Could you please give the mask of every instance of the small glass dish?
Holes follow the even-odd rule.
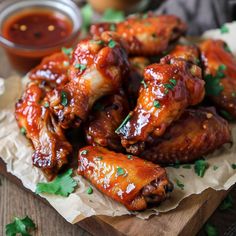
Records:
[[[0,45],[4,48],[9,59],[13,67],[20,72],[26,72],[33,67],[39,63],[43,57],[47,56],[55,52],[60,51],[62,47],[72,47],[77,43],[82,23],[82,19],[81,15],[80,10],[74,2],[69,0],[39,0],[20,0],[22,1],[14,0],[7,0],[0,4]],[[54,41],[50,44],[45,45],[42,43],[39,45],[32,45],[29,41],[29,44],[23,44],[11,41],[3,34],[4,25],[10,18],[21,14],[21,12],[28,11],[37,11],[49,11],[58,15],[62,15],[70,21],[71,25],[71,29],[70,34],[64,37],[63,39]],[[49,26],[49,30],[53,30],[53,26]],[[24,31],[26,27],[23,24],[22,29]]]

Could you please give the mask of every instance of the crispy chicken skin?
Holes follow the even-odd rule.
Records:
[[[52,86],[53,85],[54,87],[60,84],[65,84],[68,80],[69,59],[68,55],[64,53],[60,52],[61,53],[57,53],[50,55],[52,56],[45,57],[39,65],[30,71],[29,76],[31,80],[43,81],[48,83]]]
[[[161,166],[143,160],[134,156],[128,156],[123,154],[110,151],[102,147],[88,146],[80,149],[78,157],[79,161],[78,174],[84,177],[103,193],[126,206],[130,210],[144,210],[150,205],[158,204],[167,198],[169,192],[171,192],[173,187],[170,181],[168,180],[165,169],[160,167]]]
[[[122,94],[117,94],[104,97],[96,102],[95,105],[90,113],[89,120],[85,127],[86,137],[87,143],[94,146],[97,145],[101,146],[106,147],[113,150],[120,151],[122,150],[122,147],[119,136],[115,132],[116,129],[128,113],[129,109],[127,99],[123,92]]]
[[[191,162],[209,153],[222,146],[223,144],[231,142],[231,136],[229,126],[227,121],[217,115],[214,108],[201,108],[196,110],[192,109],[186,109],[180,118],[180,119],[171,124],[168,128],[163,136],[154,140],[141,155],[141,157],[150,161],[160,164],[160,163],[169,164],[178,162],[182,163],[186,163]]]
[[[42,169],[46,176],[49,180],[53,179],[59,170],[63,165],[67,163],[68,155],[72,152],[72,148],[70,144],[66,139],[63,133],[63,131],[58,125],[45,101],[44,100],[45,95],[51,88],[42,85],[35,81],[29,83],[24,93],[21,98],[16,104],[15,115],[19,126],[23,131],[28,139],[30,139],[35,150],[32,157],[34,165]]]
[[[114,34],[111,38],[110,34],[105,32],[101,36],[95,40],[91,40],[87,39],[79,42],[73,53],[69,76],[70,81],[64,86],[59,87],[52,92],[49,96],[50,106],[53,107],[54,111],[58,118],[60,125],[64,128],[80,126],[81,122],[85,121],[95,101],[103,96],[115,93],[119,90],[122,84],[122,80],[128,71],[129,67],[129,64],[126,52],[120,44],[113,40]]]
[[[113,30],[127,42],[129,54],[133,55],[144,56],[151,56],[156,55],[167,49],[168,45],[172,42],[177,40],[179,37],[185,33],[187,28],[185,23],[181,21],[181,19],[175,16],[169,15],[162,15],[158,16],[150,15],[145,18],[143,17],[137,17],[129,18],[122,22],[116,24],[112,23],[101,23],[95,24],[91,26],[90,31],[91,35],[99,35],[105,31],[109,31]]]
[[[222,86],[222,90],[218,93],[212,93],[212,91],[208,91],[208,95],[211,100],[215,103],[217,107],[227,112],[236,119],[236,60],[232,54],[230,53],[227,45],[224,41],[220,40],[216,40],[208,39],[210,40],[203,41],[200,45],[202,56],[204,62],[205,68],[204,74],[206,79],[206,76],[212,80],[217,76],[219,77],[219,70],[222,65],[225,66],[224,70],[220,72],[220,81],[219,86]],[[208,76],[211,75],[211,77]]]
[[[139,96],[136,107],[129,115],[125,121],[121,124],[117,131],[121,138],[122,144],[128,152],[138,155],[144,148],[146,142],[150,135],[154,137],[163,135],[166,129],[173,121],[177,120],[186,108],[191,105],[195,105],[202,101],[205,92],[204,87],[204,82],[201,78],[201,69],[194,64],[185,61],[184,59],[167,56],[161,60],[160,64],[152,64],[145,68],[144,79],[145,84],[142,85],[140,89]]]

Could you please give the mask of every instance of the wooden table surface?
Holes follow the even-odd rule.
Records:
[[[0,221],[0,235],[5,235],[5,225],[11,222],[12,218],[15,216],[24,218],[27,214],[35,222],[37,226],[37,230],[33,232],[33,235],[38,236],[78,236],[82,235],[86,236],[90,235],[77,225],[72,225],[67,222],[53,209],[41,201],[32,194],[23,190],[16,185],[12,183],[4,177],[0,175],[0,210],[1,214]],[[220,233],[219,235],[223,235],[230,226],[236,224],[236,203],[234,203],[234,207],[231,209],[224,212],[217,210],[209,220],[209,222],[217,226]],[[0,77],[6,77],[16,73],[10,66],[4,53],[0,48]],[[236,199],[236,188],[235,186],[231,192],[234,199]],[[197,236],[200,236],[206,235],[202,229]]]

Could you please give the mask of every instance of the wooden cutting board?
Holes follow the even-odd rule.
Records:
[[[228,191],[216,191],[209,189],[198,195],[194,195],[182,201],[179,207],[167,213],[164,213],[146,220],[139,219],[134,216],[111,217],[101,216],[88,218],[78,223],[84,229],[94,235],[104,235],[108,236],[110,235],[115,236],[120,235],[139,236],[143,235],[148,236],[154,235],[163,236],[161,235],[170,236],[178,236],[176,235],[186,236],[195,235],[214,211],[226,195],[227,195]],[[24,188],[20,180],[6,171],[4,162],[0,158],[0,173],[19,186]],[[43,202],[45,200],[39,197]]]

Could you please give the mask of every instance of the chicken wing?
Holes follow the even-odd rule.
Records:
[[[46,176],[49,180],[53,179],[59,170],[63,165],[67,163],[67,159],[69,155],[72,151],[72,147],[66,139],[64,135],[63,130],[58,125],[51,112],[47,102],[44,100],[46,93],[52,88],[45,86],[40,85],[35,81],[30,83],[29,83],[21,99],[16,103],[15,116],[22,133],[24,133],[28,139],[30,139],[32,143],[35,150],[32,157],[34,165],[42,169]]]
[[[128,113],[129,109],[127,100],[124,94],[123,93],[119,94],[106,96],[95,103],[95,105],[90,113],[89,120],[87,123],[85,130],[86,130],[86,137],[88,144],[93,145],[97,145],[109,148],[110,149],[118,151],[121,151],[122,149],[120,138],[115,132],[115,130],[125,117]]]
[[[155,16],[151,15],[146,17],[137,17],[129,18],[122,22],[116,24],[112,23],[100,23],[92,25],[90,31],[91,35],[99,35],[105,31],[114,31],[126,41],[128,45],[129,54],[141,56],[151,56],[156,55],[167,49],[168,45],[172,42],[177,40],[179,37],[185,33],[187,28],[185,23],[179,18],[175,16],[169,15],[165,15]]]
[[[156,205],[167,198],[168,193],[172,191],[173,186],[167,177],[165,169],[150,162],[145,161],[137,157],[113,152],[101,147],[88,146],[80,149],[78,158],[79,160],[78,174],[82,175],[87,179],[103,193],[126,206],[130,210],[144,210],[150,205]]]
[[[206,85],[206,94],[216,105],[218,107],[229,114],[236,119],[236,60],[232,54],[231,54],[227,45],[224,41],[220,40],[216,40],[208,39],[210,40],[203,41],[200,46],[205,67],[205,72],[204,70]]]
[[[47,82],[51,86],[55,87],[59,85],[65,84],[68,80],[68,71],[70,63],[69,62],[69,56],[62,52],[61,53],[57,53],[50,55],[52,56],[45,57],[39,65],[30,71],[29,76],[30,79],[34,81],[34,80]]]
[[[145,148],[145,141],[151,136],[155,137],[163,134],[168,126],[179,117],[188,106],[197,104],[202,101],[204,94],[204,82],[201,78],[201,69],[197,66],[180,58],[175,58],[171,56],[167,56],[161,60],[161,64],[153,64],[146,67],[144,75],[144,84],[140,87],[139,97],[135,108],[126,118],[116,131],[121,136],[122,144],[128,152],[138,155]]]
[[[180,119],[173,123],[168,128],[163,136],[154,140],[141,155],[143,158],[158,164],[162,163],[167,164],[175,163],[179,162],[182,163],[191,162],[209,153],[222,146],[223,144],[231,142],[231,136],[229,126],[227,121],[217,115],[214,108],[201,108],[196,110],[190,109],[185,110]]]
[[[64,128],[80,126],[81,122],[86,120],[87,116],[95,101],[104,96],[118,92],[122,84],[122,80],[125,76],[129,69],[129,64],[126,52],[120,44],[114,40],[114,33],[112,36],[108,33],[104,32],[100,38],[96,38],[96,40],[84,40],[79,43],[73,53],[69,76],[70,81],[66,85],[53,90],[52,94],[49,94],[50,107],[52,107],[59,120],[60,125]]]

